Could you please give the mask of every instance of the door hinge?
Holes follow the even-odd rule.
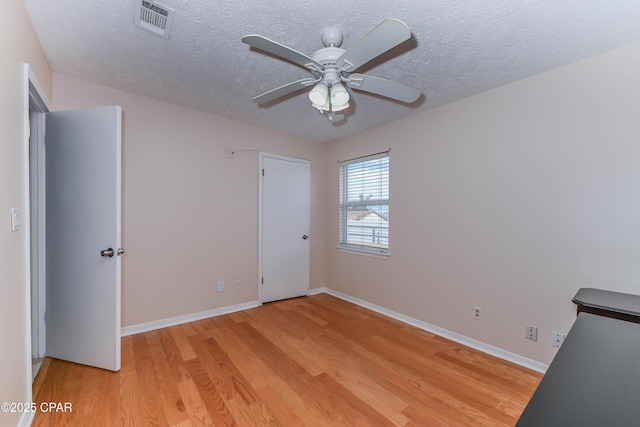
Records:
[[[261,283],[262,284],[264,284],[264,279],[262,276]]]
[[[262,171],[262,175],[264,178],[265,174],[265,170],[263,167]]]

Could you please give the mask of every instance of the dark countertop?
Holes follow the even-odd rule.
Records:
[[[524,411],[516,426],[521,427],[569,427],[574,426],[587,427],[591,426],[630,427],[640,426],[640,324],[584,313],[580,313],[563,344]]]

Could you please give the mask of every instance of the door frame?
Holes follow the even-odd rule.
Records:
[[[45,309],[46,297],[45,264],[45,145],[44,125],[46,113],[51,110],[51,104],[29,65],[25,63],[24,70],[25,92],[26,97],[25,108],[25,139],[24,143],[26,164],[25,171],[25,242],[27,249],[27,262],[28,266],[27,285],[29,292],[30,323],[28,332],[31,337],[29,356],[40,358],[46,354],[46,334]]]
[[[310,164],[309,160],[259,151],[259,156],[258,183],[259,181],[258,192],[258,283],[258,303],[260,307],[263,303],[263,286],[262,282],[263,274],[263,179],[264,159],[268,158],[299,163]],[[311,211],[310,207],[311,201],[311,188],[309,188],[309,216],[308,221],[311,226]],[[311,178],[309,181],[309,187],[311,184]],[[308,266],[310,271],[310,259]]]

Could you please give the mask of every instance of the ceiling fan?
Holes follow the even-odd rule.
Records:
[[[313,77],[298,80],[266,92],[253,98],[256,103],[265,104],[305,88],[313,86],[308,95],[312,105],[322,113],[327,113],[331,122],[343,119],[343,111],[348,108],[350,96],[344,85],[345,84],[350,88],[378,95],[406,103],[413,103],[422,95],[419,89],[400,83],[364,74],[355,73],[358,69],[375,58],[412,37],[407,24],[395,18],[388,18],[348,49],[340,48],[343,38],[342,31],[336,28],[328,28],[323,30],[321,39],[325,47],[318,50],[310,57],[281,44],[256,34],[247,35],[242,38],[243,42],[255,48],[272,54],[294,63],[310,71]]]

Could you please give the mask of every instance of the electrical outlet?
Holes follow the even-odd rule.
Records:
[[[536,326],[530,325],[526,325],[526,339],[532,340],[533,341],[537,341],[537,335],[538,329]]]
[[[473,309],[473,315],[474,319],[479,320],[483,319],[482,318],[482,307],[476,306],[474,306]]]
[[[237,290],[240,290],[241,288],[241,281],[238,279],[239,280],[235,280],[234,288]]]
[[[224,292],[224,281],[218,281],[217,284],[217,293],[221,293]]]
[[[558,348],[563,344],[565,337],[565,335],[561,333],[553,331],[552,334],[552,346]]]
[[[235,151],[231,148],[225,148],[225,157],[230,158],[235,158]]]

